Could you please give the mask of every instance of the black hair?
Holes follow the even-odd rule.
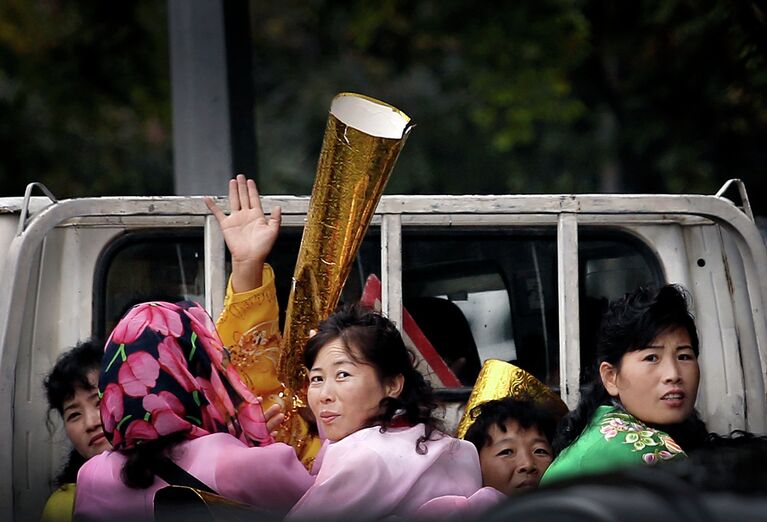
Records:
[[[126,486],[136,489],[147,489],[154,483],[156,464],[162,460],[172,457],[172,451],[179,443],[187,439],[188,432],[178,432],[163,436],[156,439],[142,442],[134,447],[127,449],[121,449],[120,453],[126,457],[121,472],[121,479]]]
[[[602,362],[606,362],[619,369],[623,355],[649,345],[657,336],[674,327],[683,327],[689,335],[693,351],[697,357],[699,353],[699,341],[693,317],[689,310],[690,294],[680,285],[666,285],[660,288],[640,288],[633,292],[611,302],[602,320],[596,343],[596,357],[591,370],[591,378],[581,391],[581,397],[577,407],[562,420],[553,444],[554,452],[558,454],[577,439],[589,423],[599,406],[613,403],[614,399],[608,393],[603,384],[598,369]],[[701,422],[693,426],[695,433],[699,432]],[[668,428],[663,431],[674,431],[673,427]]]
[[[659,425],[648,423],[650,426],[665,432],[689,455],[693,452],[706,447],[709,433],[704,421],[702,420],[697,411],[693,410],[692,414],[680,423],[668,425]]]
[[[425,443],[439,426],[439,422],[433,415],[436,405],[431,386],[415,367],[416,358],[414,353],[406,347],[400,333],[392,322],[381,314],[357,305],[347,305],[337,311],[319,325],[316,334],[308,341],[304,351],[304,363],[307,369],[311,368],[320,350],[328,343],[337,339],[342,342],[351,357],[373,367],[382,383],[401,374],[404,378],[403,390],[397,398],[386,397],[381,401],[379,414],[370,420],[368,426],[380,426],[382,432],[392,426],[396,417],[410,425],[421,423],[425,424],[425,434],[417,440],[416,449],[419,454],[424,454],[427,450]],[[361,358],[356,356],[352,349],[357,350]]]
[[[89,374],[94,370],[99,371],[104,352],[102,343],[92,339],[78,344],[62,354],[57,360],[53,368],[44,379],[43,382],[50,411],[55,410],[63,415],[63,406],[65,402],[73,397],[77,389],[90,390],[95,388],[88,379]]]
[[[103,354],[103,344],[94,339],[86,341],[79,343],[72,348],[60,355],[51,371],[45,376],[43,383],[48,403],[48,415],[46,422],[49,432],[53,432],[54,426],[50,418],[50,413],[55,410],[63,417],[63,404],[74,396],[78,388],[89,391],[95,388],[87,378],[92,371],[99,371]],[[66,462],[53,481],[57,487],[67,483],[75,482],[79,469],[86,460],[73,448],[69,454]]]
[[[741,430],[734,430],[728,435],[709,434],[698,452],[689,459],[674,460],[677,474],[702,491],[736,492],[740,495],[751,495],[764,497],[767,493],[767,436],[755,434]]]
[[[489,431],[493,425],[497,426],[501,431],[506,432],[505,422],[512,420],[516,421],[523,429],[537,428],[545,437],[550,445],[555,434],[556,422],[554,415],[537,403],[531,400],[519,400],[508,397],[502,399],[494,400],[478,405],[471,410],[470,415],[474,421],[465,434],[464,439],[474,444],[478,451],[491,442]]]

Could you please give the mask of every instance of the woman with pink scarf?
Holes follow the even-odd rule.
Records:
[[[274,441],[259,401],[244,385],[231,362],[213,323],[206,311],[195,302],[148,302],[133,307],[116,326],[106,344],[99,382],[100,410],[104,432],[114,448],[91,459],[79,470],[75,503],[75,516],[79,520],[153,520],[154,493],[180,476],[199,487],[279,516],[284,515],[312,484],[313,480],[296,456],[292,447]],[[231,216],[225,217],[218,208],[212,209],[220,222],[235,265],[231,282],[234,292],[241,292],[261,285],[261,266],[273,242],[279,222],[279,214],[268,221],[264,219],[254,184],[240,177],[230,184]],[[231,241],[232,235],[252,238],[251,242]],[[242,279],[235,274],[256,277],[255,281]],[[231,245],[244,247],[237,251]]]

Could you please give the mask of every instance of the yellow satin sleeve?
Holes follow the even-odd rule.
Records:
[[[279,333],[279,309],[276,294],[274,272],[269,265],[265,263],[262,274],[262,286],[246,292],[234,293],[232,289],[231,276],[228,281],[223,310],[217,321],[217,329],[224,346],[230,348],[239,344],[243,335],[257,327],[264,335],[269,336]]]
[[[272,268],[265,263],[262,276],[262,286],[247,292],[234,293],[229,279],[223,310],[217,322],[217,329],[223,343],[229,350],[231,362],[235,365],[243,381],[255,395],[262,397],[264,409],[279,403],[287,417],[278,440],[289,443],[296,449],[299,458],[309,470],[321,445],[320,437],[311,434],[308,425],[297,412],[286,411],[291,406],[286,403],[283,384],[279,380],[277,372],[281,347],[281,334],[279,330],[279,309],[274,281],[275,277]]]

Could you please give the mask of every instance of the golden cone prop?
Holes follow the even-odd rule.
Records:
[[[260,325],[243,334],[238,345],[232,348],[233,359],[244,381],[253,392],[264,399],[264,409],[275,403],[282,405],[285,418],[276,438],[293,446],[306,467],[310,468],[321,443],[319,437],[310,431],[309,422],[301,415],[306,413],[306,374],[302,358],[309,331],[330,315],[338,303],[341,291],[387,181],[410,129],[409,118],[399,110],[376,100],[355,94],[341,93],[333,99],[329,115],[287,309],[283,338],[274,325]]]
[[[547,386],[527,371],[504,361],[489,359],[484,363],[465,408],[464,413],[456,432],[456,437],[463,438],[474,421],[471,410],[488,401],[510,397],[520,400],[528,400],[536,402],[548,410],[559,419],[569,411],[561,398]]]
[[[394,107],[374,99],[352,93],[340,93],[332,102],[319,160],[287,309],[279,371],[279,377],[300,404],[305,396],[306,374],[303,364],[303,349],[310,331],[333,312],[338,303],[342,289],[384,188],[411,128],[409,117]]]
[[[264,411],[274,404],[278,404],[286,415],[286,419],[278,433],[277,440],[293,445],[300,460],[310,470],[314,459],[321,446],[320,438],[311,436],[308,423],[292,411],[294,407],[290,396],[286,394],[285,386],[280,382],[277,373],[282,341],[278,326],[278,321],[274,320],[258,324],[240,336],[236,344],[230,347],[230,358],[247,387],[256,395],[262,398],[262,404]]]
[[[242,335],[237,346],[232,347],[232,357],[244,381],[255,394],[263,398],[265,409],[276,403],[282,406],[285,418],[276,438],[293,446],[306,467],[310,468],[321,443],[319,437],[310,432],[308,421],[301,415],[306,413],[306,373],[301,356],[310,331],[331,314],[338,302],[341,291],[387,181],[411,127],[409,117],[394,107],[361,95],[342,93],[335,97],[331,106],[286,313],[286,322],[282,338],[272,325],[259,325]]]
[[[318,437],[311,436],[308,423],[294,413],[295,405],[277,376],[277,368],[282,347],[282,338],[276,321],[270,321],[255,326],[243,334],[235,345],[230,347],[231,359],[246,386],[256,395],[262,398],[263,410],[267,409],[274,404],[279,404],[286,417],[277,435],[277,440],[293,445],[299,458],[306,468],[310,470],[322,442]]]

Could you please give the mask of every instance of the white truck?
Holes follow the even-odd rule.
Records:
[[[580,380],[593,355],[593,337],[605,302],[641,285],[677,282],[691,290],[701,341],[701,386],[696,406],[711,430],[722,433],[738,428],[761,433],[767,432],[767,250],[752,217],[744,185],[733,179],[715,195],[517,195],[495,196],[383,196],[342,295],[346,301],[360,299],[368,274],[380,276],[382,309],[400,325],[410,315],[457,378],[438,393],[448,405],[447,423],[455,422],[482,362],[490,357],[510,361],[528,370],[557,391],[571,408],[577,402]],[[37,519],[68,445],[60,429],[52,437],[45,428],[46,406],[41,380],[63,350],[88,337],[103,338],[128,306],[147,299],[197,299],[216,315],[222,306],[227,267],[224,241],[200,197],[54,199],[52,195],[32,197],[32,184],[24,198],[0,198],[0,427],[0,520]],[[279,301],[285,305],[308,203],[307,197],[265,196],[264,207],[283,206],[283,231],[270,259],[277,272]],[[739,206],[723,196],[736,191]]]

